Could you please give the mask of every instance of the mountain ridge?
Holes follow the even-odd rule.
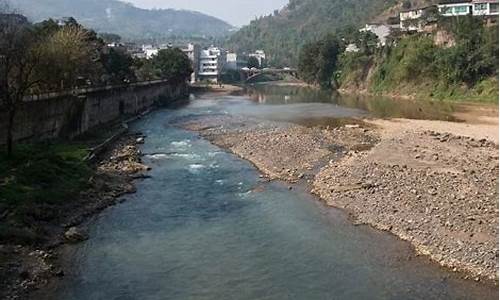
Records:
[[[73,17],[82,24],[99,32],[110,32],[118,34],[128,39],[166,39],[171,36],[218,37],[227,36],[234,27],[223,20],[196,11],[169,9],[147,9],[136,7],[130,3],[114,0],[11,0],[11,6],[35,22],[50,18]]]
[[[229,38],[225,46],[236,51],[252,51],[258,49],[263,49],[269,57],[270,63],[277,66],[296,66],[299,50],[305,43],[316,40],[329,33],[333,33],[349,26],[361,27],[366,23],[371,21],[377,16],[395,5],[400,4],[401,0],[290,0],[288,4],[277,13],[254,20],[248,25],[243,27]]]

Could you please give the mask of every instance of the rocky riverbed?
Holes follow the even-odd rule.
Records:
[[[117,203],[119,197],[124,194],[135,192],[133,180],[146,177],[145,173],[149,168],[141,163],[141,154],[137,147],[145,138],[139,134],[127,134],[113,144],[108,151],[104,152],[94,165],[94,174],[89,180],[89,189],[82,191],[77,201],[70,201],[62,207],[45,208],[59,212],[50,220],[37,220],[37,231],[42,233],[42,243],[19,245],[7,243],[0,244],[0,299],[23,299],[28,298],[31,292],[45,286],[54,278],[64,276],[64,271],[59,265],[58,259],[60,247],[66,243],[75,243],[80,242],[88,238],[85,228],[86,221],[104,209]]]
[[[178,121],[179,126],[194,131],[218,145],[253,163],[270,179],[279,179],[294,183],[303,179],[312,185],[312,192],[320,197],[329,205],[345,209],[357,223],[370,225],[383,230],[389,231],[414,245],[417,253],[427,255],[433,260],[476,281],[483,279],[498,280],[498,142],[484,134],[481,128],[469,127],[463,131],[464,124],[427,121],[376,121],[356,122],[338,127],[318,126],[303,126],[286,123],[279,123],[225,115],[214,117],[200,117]]]

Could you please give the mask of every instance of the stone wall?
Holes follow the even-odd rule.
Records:
[[[114,121],[121,117],[132,116],[144,111],[156,104],[166,104],[187,95],[187,88],[185,84],[174,85],[164,81],[156,81],[152,82],[144,82],[121,86],[110,86],[34,96],[27,97],[16,113],[14,128],[14,140],[19,141],[33,141],[57,138],[72,138],[86,132],[94,127]],[[0,107],[0,145],[5,144],[6,140],[8,118],[5,107]]]

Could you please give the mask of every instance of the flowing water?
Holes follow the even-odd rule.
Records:
[[[193,133],[171,126],[170,121],[186,116],[223,113],[246,114],[273,119],[277,116],[299,117],[304,107],[298,100],[288,106],[280,102],[265,106],[251,100],[253,94],[236,96],[205,95],[202,99],[194,99],[180,108],[159,110],[133,124],[132,128],[147,135],[146,143],[141,149],[146,155],[144,161],[153,167],[150,178],[137,182],[137,194],[125,196],[127,201],[103,212],[90,226],[90,241],[71,247],[70,271],[60,283],[51,298],[62,299],[323,299],[495,299],[498,295],[493,287],[459,279],[422,257],[415,257],[409,245],[390,235],[367,227],[353,225],[341,211],[325,207],[300,186],[291,191],[281,182],[264,182],[252,165],[210,144]],[[303,99],[310,99],[309,116],[343,117],[369,115],[369,111],[363,108],[325,101],[315,101],[310,94]]]

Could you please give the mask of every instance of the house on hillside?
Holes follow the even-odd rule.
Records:
[[[431,17],[433,12],[436,10],[435,6],[424,6],[420,7],[407,9],[400,11],[400,30],[409,32],[412,31],[420,32],[424,31],[427,24],[435,20]]]
[[[437,5],[441,15],[446,16],[462,16],[466,15],[483,16],[498,16],[499,10],[499,0],[443,0]]]
[[[473,0],[472,3],[472,11],[473,15],[478,16],[498,16],[499,14],[499,1],[497,0]]]
[[[440,15],[448,17],[449,16],[460,16],[471,15],[472,13],[472,5],[471,0],[444,0],[440,2],[437,5]]]

